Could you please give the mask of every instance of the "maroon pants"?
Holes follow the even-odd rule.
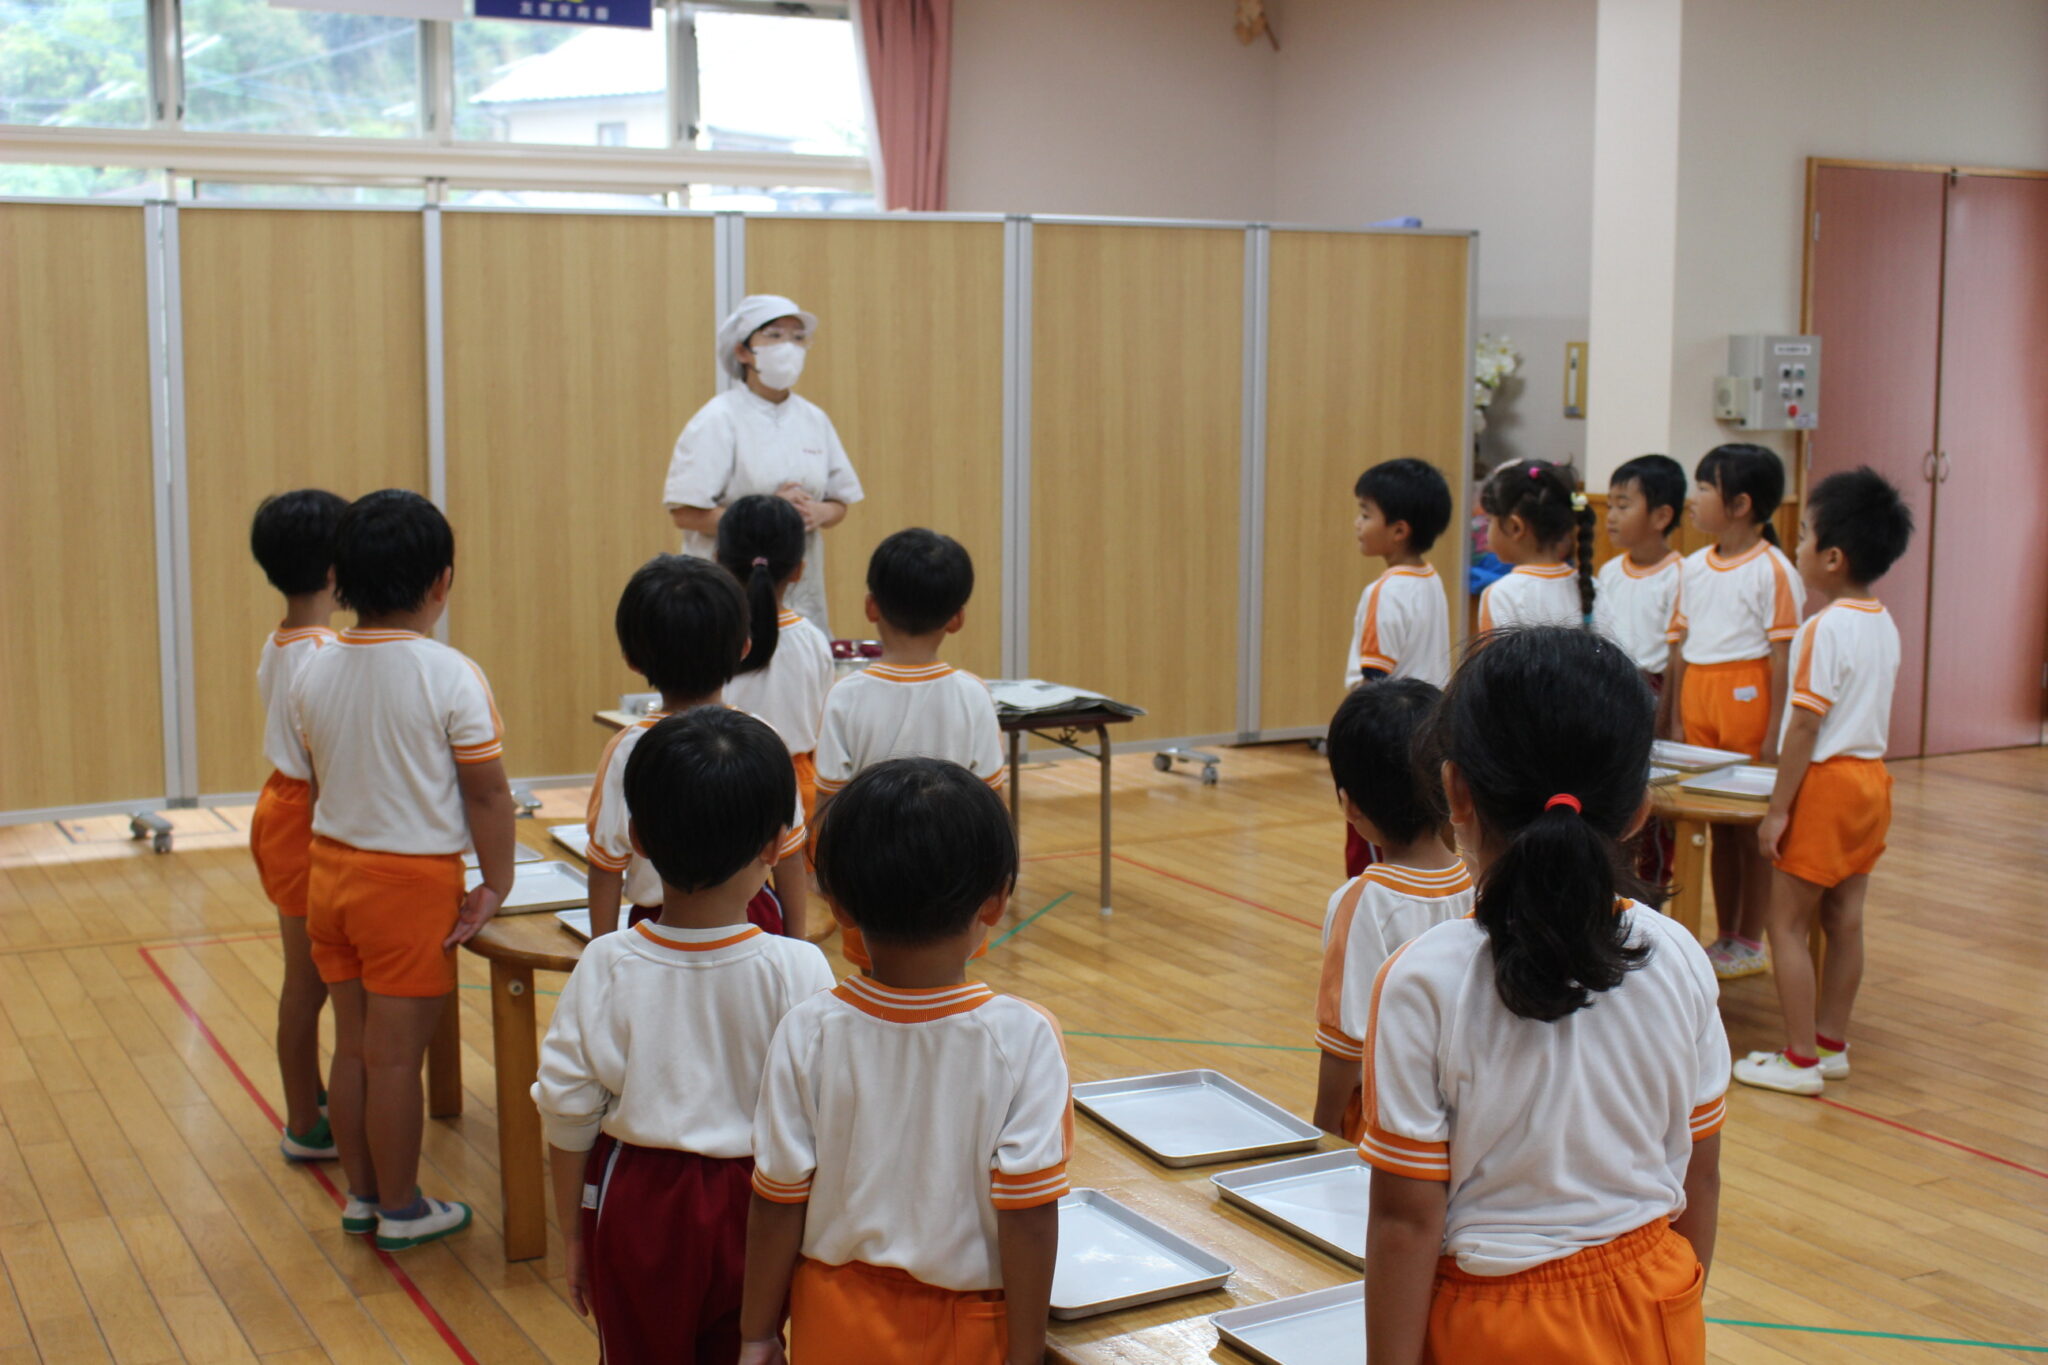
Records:
[[[1366,841],[1347,822],[1344,856],[1346,878],[1355,878],[1381,858],[1377,848]]]
[[[597,1186],[596,1207],[581,1210],[593,1311],[599,1334],[602,1365],[732,1365],[739,1353],[747,1217],[751,1195],[752,1158],[719,1159],[677,1150],[634,1146],[601,1135],[592,1151],[586,1181]]]
[[[779,900],[771,888],[765,885],[748,904],[748,921],[767,933],[782,936],[786,933]],[[629,928],[642,922],[658,918],[661,906],[631,906],[624,927]]]

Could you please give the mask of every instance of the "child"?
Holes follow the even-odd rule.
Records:
[[[723,689],[750,649],[750,613],[744,594],[732,576],[714,563],[690,556],[658,555],[637,570],[622,592],[615,613],[615,630],[626,662],[662,694],[662,709],[619,731],[606,745],[593,781],[586,820],[592,938],[617,930],[622,900],[631,905],[627,927],[658,916],[664,898],[658,870],[634,846],[623,782],[635,745],[663,718],[697,706],[723,704]],[[804,937],[808,891],[801,861],[792,859],[807,839],[801,803],[793,802],[772,892],[762,888],[750,908],[750,921],[770,934]]]
[[[278,1004],[276,1049],[287,1113],[280,1149],[289,1161],[327,1160],[338,1155],[321,1104],[318,1019],[328,995],[314,966],[306,925],[311,830],[310,766],[290,710],[293,681],[316,652],[336,639],[328,624],[334,611],[332,549],[335,530],[348,501],[326,490],[306,489],[267,497],[257,508],[251,531],[251,551],[271,584],[286,598],[284,618],[262,647],[256,679],[265,713],[264,751],[274,770],[261,790],[250,826],[250,848],[266,895],[277,908],[285,966]]]
[[[795,1365],[999,1365],[1042,1361],[1072,1125],[1068,1074],[1057,1023],[1039,1007],[965,980],[967,959],[1003,912],[1020,864],[1003,801],[974,774],[941,759],[892,760],[864,771],[824,809],[817,847],[819,884],[842,925],[859,924],[873,955],[872,972],[797,1005],[776,1030],[754,1127],[755,1168],[747,1250],[742,1362],[778,1362],[785,1302]]]
[[[1488,516],[1488,549],[1514,569],[1481,592],[1477,626],[1481,632],[1518,625],[1583,626],[1594,611],[1595,591],[1592,563],[1594,520],[1589,504],[1575,489],[1567,467],[1534,460],[1510,463],[1495,472],[1481,490],[1481,510]],[[1578,584],[1573,592],[1574,562]]]
[[[1784,495],[1783,470],[1776,455],[1760,446],[1737,443],[1717,447],[1700,460],[1688,508],[1697,527],[1716,542],[1684,560],[1678,600],[1666,638],[1675,646],[1666,671],[1666,736],[1686,742],[1756,756],[1766,765],[1774,763],[1789,681],[1787,652],[1801,620],[1793,566],[1780,549],[1771,521]],[[1757,974],[1768,969],[1761,942],[1772,874],[1749,832],[1737,826],[1716,826],[1709,863],[1720,934],[1707,952],[1724,981]]]
[[[979,678],[938,661],[938,649],[947,636],[961,630],[973,585],[973,566],[967,551],[949,536],[916,527],[892,534],[875,549],[868,565],[866,616],[877,624],[884,648],[879,660],[839,682],[828,694],[817,750],[817,775],[820,809],[861,770],[891,758],[914,756],[945,758],[959,764],[994,789],[1008,781],[1000,730],[992,698]],[[842,919],[842,952],[861,971],[869,966],[860,931]]]
[[[1462,861],[1442,842],[1440,817],[1441,793],[1435,773],[1411,762],[1412,741],[1442,694],[1437,687],[1418,678],[1393,678],[1354,691],[1340,704],[1328,730],[1328,758],[1341,810],[1362,838],[1379,848],[1380,860],[1332,894],[1326,911],[1316,1042],[1322,1054],[1314,1121],[1355,1143],[1362,1137],[1361,1082],[1362,1039],[1372,984],[1391,951],[1436,924],[1466,914],[1472,906],[1472,881]]]
[[[1380,973],[1366,1026],[1363,1157],[1372,1165],[1366,1275],[1368,1355],[1374,1365],[1500,1360],[1526,1365],[1705,1360],[1702,1293],[1717,1224],[1719,1139],[1729,1068],[1714,976],[1699,943],[1666,917],[1621,897],[1619,844],[1643,817],[1654,705],[1632,661],[1612,642],[1582,629],[1534,628],[1504,633],[1462,664],[1430,726],[1428,757],[1440,756],[1450,823],[1478,866],[1474,917],[1441,923],[1400,949]]]
[[[359,621],[306,665],[293,690],[293,709],[308,753],[315,796],[307,923],[313,958],[334,1005],[335,1042],[330,1081],[330,1120],[349,1187],[341,1223],[345,1233],[375,1233],[379,1249],[398,1251],[468,1227],[469,1207],[421,1196],[416,1183],[423,1117],[421,1064],[447,998],[457,986],[453,950],[489,922],[513,881],[514,809],[502,759],[502,728],[489,686],[474,662],[428,637],[445,608],[453,577],[454,537],[439,509],[416,493],[393,489],[368,494],[350,507],[337,526],[333,556],[337,598]],[[475,845],[483,882],[465,896],[462,851]]]
[[[717,562],[745,586],[751,619],[752,647],[724,691],[729,703],[763,718],[785,739],[791,752],[806,818],[813,816],[816,797],[816,751],[825,698],[836,676],[830,645],[823,633],[807,619],[783,605],[787,592],[803,576],[805,536],[802,516],[791,503],[779,497],[756,495],[740,499],[725,510],[717,530]]]
[[[1734,1078],[1747,1084],[1799,1094],[1819,1094],[1825,1081],[1848,1077],[1847,1026],[1863,965],[1862,910],[1870,872],[1882,852],[1890,819],[1891,778],[1883,763],[1901,645],[1896,626],[1868,589],[1904,552],[1913,531],[1911,514],[1894,487],[1869,468],[1832,475],[1812,490],[1802,515],[1796,563],[1804,584],[1828,604],[1800,628],[1791,651],[1793,689],[1780,740],[1778,771],[1769,813],[1759,832],[1759,849],[1776,867],[1767,929],[1788,1044],[1779,1052],[1754,1052],[1734,1066]],[[1817,910],[1827,940],[1818,1016],[1807,934]]]
[[[763,722],[725,707],[704,706],[667,717],[645,733],[623,766],[633,837],[662,880],[659,918],[592,940],[564,988],[543,1045],[533,1096],[547,1133],[571,1302],[578,1312],[595,1314],[605,1365],[677,1361],[730,1362],[737,1357],[754,1118],[762,1070],[776,1026],[793,1005],[833,985],[826,959],[811,943],[763,934],[746,909],[778,862],[795,798],[794,772],[781,738]]]
[[[1448,485],[1438,471],[1419,459],[1405,458],[1380,463],[1360,474],[1354,489],[1359,512],[1355,524],[1360,554],[1383,560],[1385,568],[1361,594],[1347,649],[1345,681],[1348,688],[1375,677],[1418,678],[1440,688],[1450,677],[1447,598],[1435,569],[1422,558],[1450,523],[1452,501]]]

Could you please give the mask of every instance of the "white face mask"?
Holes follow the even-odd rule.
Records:
[[[800,376],[806,359],[806,348],[792,342],[783,342],[757,348],[754,352],[754,366],[760,381],[770,389],[786,390],[792,388]]]

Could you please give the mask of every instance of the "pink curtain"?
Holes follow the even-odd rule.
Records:
[[[951,0],[858,0],[856,7],[863,64],[871,105],[879,199],[888,210],[940,211],[945,207],[946,160],[950,78]]]

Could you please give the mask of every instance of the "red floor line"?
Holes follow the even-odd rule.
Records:
[[[1115,860],[1238,902],[1267,913],[1308,927],[1320,930],[1322,926],[1319,922],[1309,920],[1175,873],[1146,864],[1121,853],[1112,854]]]
[[[1843,1111],[2023,1172],[2048,1180],[2048,1171],[2034,1167],[1904,1123],[1899,1121],[1830,1099],[1823,1095],[1816,1097],[1820,1103]]]
[[[137,951],[190,1022],[271,1125],[282,1131],[282,1120],[233,1057],[157,961],[149,947],[138,947]],[[390,1254],[371,1245],[372,1252],[462,1365],[481,1365],[410,1277]],[[345,1204],[344,1196],[320,1166],[309,1164],[304,1167],[323,1188],[338,1209]]]
[[[1070,859],[1084,857],[1094,857],[1098,855],[1098,851],[1093,849],[1027,856],[1019,860],[1026,863],[1041,861]]]

